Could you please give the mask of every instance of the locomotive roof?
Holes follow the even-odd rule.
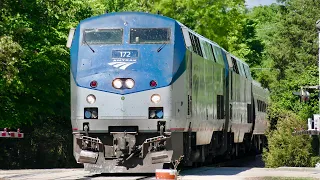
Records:
[[[250,66],[247,63],[235,56],[231,53],[225,50],[225,49],[215,42],[197,33],[186,26],[180,22],[176,20],[179,25],[183,27],[188,28],[188,30],[192,32],[198,36],[200,38],[220,48],[227,53],[232,57],[236,59],[242,63],[248,66]]]
[[[90,23],[90,21],[97,20],[103,18],[117,16],[129,16],[136,15],[148,17],[152,17],[159,18],[165,20],[174,22],[175,20],[169,17],[164,16],[156,14],[154,14],[143,12],[111,12],[113,13],[108,13],[96,16],[90,17],[80,21],[80,24],[85,23]],[[113,24],[113,22],[108,22],[108,24]],[[146,21],[146,24],[148,24],[150,23]]]
[[[80,24],[86,23],[90,23],[92,21],[97,20],[103,18],[115,16],[127,16],[138,15],[148,17],[153,17],[163,19],[163,20],[177,22],[181,27],[185,27],[186,28],[190,31],[196,35],[200,38],[209,43],[220,48],[227,53],[232,57],[236,59],[247,66],[248,66],[248,64],[242,60],[235,56],[231,53],[227,51],[218,44],[215,42],[197,33],[186,26],[177,20],[173,19],[169,17],[157,14],[148,13],[144,12],[111,12],[113,13],[108,13],[92,17],[90,17],[81,21],[80,20]],[[107,22],[112,25],[113,22]],[[148,23],[147,20],[146,23]]]

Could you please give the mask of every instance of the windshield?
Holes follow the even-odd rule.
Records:
[[[169,43],[170,41],[170,37],[171,33],[170,32],[170,28],[131,28],[130,31],[130,43],[133,44],[160,44]]]
[[[122,44],[123,40],[123,29],[86,29],[85,31],[84,29],[83,40],[83,44],[87,43],[88,44]]]

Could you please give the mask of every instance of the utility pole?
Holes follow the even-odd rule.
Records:
[[[317,19],[316,26],[318,33],[318,70],[319,76],[318,89],[320,89],[319,86],[320,88],[320,18],[318,21]],[[320,139],[318,135],[318,149],[319,147],[318,155],[320,155]],[[319,96],[320,92],[318,95],[319,106],[318,104],[319,108],[319,112],[318,112],[320,115],[320,98]]]
[[[318,54],[319,52],[318,57],[318,69],[319,77],[319,81],[318,85],[320,86],[320,21],[319,19],[316,23],[316,27],[318,32],[318,46],[319,44],[318,49]],[[318,98],[319,100],[319,115],[320,113],[320,97]]]

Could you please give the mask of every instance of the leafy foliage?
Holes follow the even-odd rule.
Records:
[[[3,36],[0,40],[0,47],[2,47],[0,51],[0,56],[1,68],[0,66],[1,72],[1,76],[2,84],[10,85],[16,76],[16,75],[19,71],[16,65],[22,53],[22,50],[20,45],[12,40],[12,37],[7,36]]]
[[[62,0],[52,1],[44,1],[40,0],[30,1],[23,0],[17,1],[6,0],[1,5],[0,28],[0,66],[1,70],[0,74],[1,78],[0,83],[0,127],[10,127],[15,128],[20,127],[25,134],[25,138],[17,140],[7,139],[0,139],[0,143],[4,144],[0,150],[2,163],[0,168],[33,168],[56,167],[71,167],[75,165],[72,153],[72,138],[70,118],[69,65],[69,51],[65,46],[69,29],[77,25],[79,21],[91,16],[103,13],[104,5],[99,1]]]
[[[298,117],[294,113],[285,111],[281,112],[281,116],[279,119],[279,123],[276,125],[277,131],[271,131],[268,135],[269,147],[269,152],[264,154],[264,158],[266,161],[266,166],[268,167],[291,166],[295,167],[296,166],[310,166],[311,160],[310,152],[313,150],[311,148],[310,137],[306,136],[307,135],[301,136],[295,136],[291,133],[294,131],[294,126],[300,129],[305,126],[305,122]]]
[[[252,67],[258,68],[263,67],[271,70],[253,70],[254,75],[271,91],[271,101],[269,110],[271,127],[268,135],[270,144],[269,150],[265,155],[268,166],[292,165],[297,166],[307,166],[313,163],[315,159],[308,143],[311,139],[291,136],[292,127],[305,125],[305,119],[317,111],[315,100],[307,104],[300,104],[298,99],[292,95],[292,91],[298,90],[301,85],[314,85],[317,81],[317,35],[314,24],[319,17],[319,0],[281,0],[281,5],[274,4],[270,6],[256,7],[250,10],[246,9],[244,0],[151,0],[60,0],[50,1],[36,0],[32,1],[22,0],[2,0],[0,5],[0,127],[21,127],[26,134],[26,138],[22,140],[8,140],[0,139],[5,148],[0,149],[2,164],[0,168],[63,167],[70,167],[75,165],[72,155],[72,139],[70,119],[69,88],[69,53],[65,45],[69,29],[76,26],[82,19],[107,12],[130,11],[139,11],[155,13],[159,13],[178,20],[200,34],[216,42],[227,50],[242,58]],[[302,154],[292,158],[296,152]]]
[[[291,133],[294,128],[306,127],[308,117],[318,112],[317,98],[316,94],[312,94],[312,100],[307,104],[301,104],[298,98],[291,93],[299,90],[301,86],[317,84],[317,65],[318,55],[317,32],[315,27],[315,23],[320,17],[316,12],[319,11],[319,1],[307,0],[285,0],[283,4],[260,7],[255,8],[249,13],[249,17],[257,21],[257,35],[265,47],[261,64],[272,70],[257,72],[256,74],[264,86],[268,87],[271,92],[271,103],[269,109],[270,126],[269,143],[269,151],[265,151],[265,157],[266,163],[269,167],[288,166],[310,166],[314,164],[313,159],[314,153],[310,145],[313,139],[303,136],[292,136]]]

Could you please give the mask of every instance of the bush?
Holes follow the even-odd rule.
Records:
[[[271,131],[267,133],[268,141],[268,151],[264,150],[263,158],[267,167],[277,167],[284,166],[297,167],[301,167],[312,166],[313,163],[311,159],[312,155],[311,138],[307,135],[293,135],[294,127],[300,129],[306,126],[306,122],[300,118],[292,112],[288,111],[283,111],[281,116],[279,117],[278,122],[276,126],[276,130]]]

